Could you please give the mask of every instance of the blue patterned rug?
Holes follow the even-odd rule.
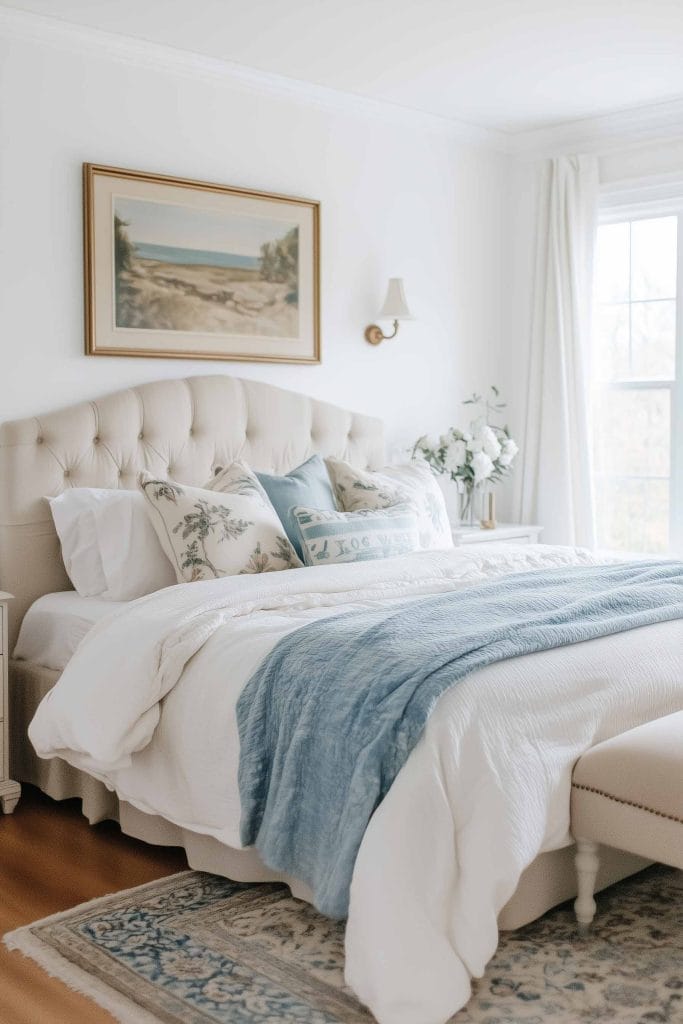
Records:
[[[373,1020],[343,984],[343,926],[324,918],[279,885],[242,885],[200,872],[187,872],[100,899],[6,935],[6,944],[27,954],[71,987],[86,994],[126,1024],[272,1024],[278,1020],[304,1024],[359,1024]],[[572,910],[567,904],[517,932],[504,933],[497,953],[466,1008],[453,1018],[455,1024],[679,1024],[683,1021],[683,873],[657,866],[608,890],[598,897],[598,913],[591,937],[578,940]]]

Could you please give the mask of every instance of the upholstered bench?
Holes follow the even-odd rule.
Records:
[[[574,907],[579,927],[587,930],[595,914],[594,887],[599,864],[598,844],[603,844],[683,869],[683,710],[638,727],[593,747],[580,758],[574,769],[571,796],[571,828],[577,844],[576,862],[578,894]]]

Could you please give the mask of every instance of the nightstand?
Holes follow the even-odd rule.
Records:
[[[483,529],[478,526],[454,526],[452,532],[454,545],[486,543],[492,544],[511,543],[520,544],[539,543],[542,527],[537,525],[501,524],[492,529]]]
[[[21,789],[20,785],[9,778],[9,732],[8,709],[8,664],[9,660],[8,641],[8,603],[13,598],[11,594],[0,591],[0,804],[4,813],[11,813],[15,808],[20,796]]]

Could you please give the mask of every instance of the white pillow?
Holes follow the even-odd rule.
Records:
[[[57,497],[47,499],[61,546],[62,556],[67,573],[76,591],[83,597],[102,595],[108,589],[98,545],[95,512],[99,498],[95,496],[111,493],[84,488],[69,488]]]
[[[335,458],[327,458],[326,462],[337,501],[341,509],[348,512],[364,509],[384,509],[396,504],[408,503],[413,507],[418,518],[421,548],[430,550],[452,548],[453,540],[443,494],[428,466],[418,463],[387,467],[377,472],[361,470]]]
[[[57,497],[48,499],[61,545],[65,567],[75,589],[82,597],[96,596],[113,601],[127,601],[175,584],[175,576],[147,516],[144,499],[138,491],[88,488],[69,488]]]
[[[300,567],[301,562],[287,537],[275,510],[255,475],[245,463],[237,462],[222,470],[210,483],[210,489],[185,486],[144,473],[140,477],[140,486],[147,502],[147,512],[167,556],[174,568],[178,582],[193,582],[241,574],[267,572]]]

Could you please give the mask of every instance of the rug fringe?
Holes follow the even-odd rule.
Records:
[[[2,939],[7,948],[19,952],[36,963],[50,976],[60,981],[70,990],[86,997],[106,1011],[120,1024],[159,1024],[158,1018],[118,993],[105,983],[99,981],[80,968],[76,966],[39,940],[26,928],[21,928],[7,934]]]
[[[6,933],[1,941],[10,950],[19,952],[36,963],[50,976],[62,982],[68,989],[88,998],[112,1015],[119,1024],[159,1024],[158,1018],[126,997],[118,993],[106,983],[94,978],[86,971],[72,963],[33,934],[33,928],[56,922],[72,915],[75,910],[80,910],[135,891],[139,891],[158,886],[161,881],[179,881],[195,872],[188,870],[141,885],[93,899],[79,905]]]

